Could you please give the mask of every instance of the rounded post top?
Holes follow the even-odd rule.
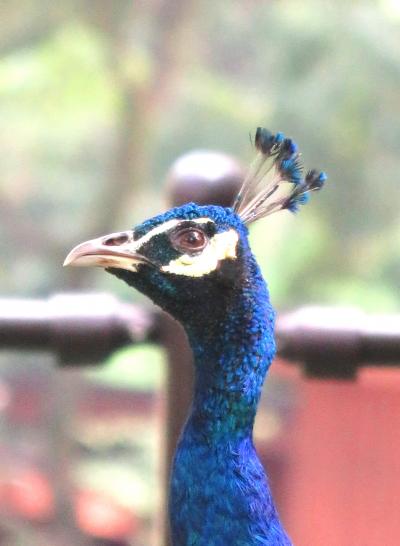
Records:
[[[194,150],[179,157],[172,165],[167,175],[167,194],[169,203],[175,207],[190,202],[194,202],[200,205],[212,205],[231,206],[244,178],[244,169],[238,160],[231,156],[224,153],[205,150]]]

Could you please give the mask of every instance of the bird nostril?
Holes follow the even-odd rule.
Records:
[[[103,244],[107,246],[119,246],[128,242],[130,237],[126,234],[123,234],[114,236],[108,238],[103,241]]]

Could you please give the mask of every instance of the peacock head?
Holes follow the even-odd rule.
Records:
[[[299,154],[295,143],[280,133],[275,135],[264,129],[258,127],[255,137],[255,144],[258,154],[245,179],[232,207],[202,206],[192,203],[177,207],[145,221],[131,230],[99,237],[76,246],[67,256],[64,265],[87,266],[101,266],[151,298],[154,302],[180,320],[184,320],[185,313],[194,308],[212,309],[224,308],[223,302],[238,287],[246,284],[253,259],[249,246],[247,225],[260,218],[281,210],[297,211],[299,206],[307,202],[310,192],[321,188],[326,179],[325,173],[314,170],[308,171],[304,176]]]

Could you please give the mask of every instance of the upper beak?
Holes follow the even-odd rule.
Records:
[[[97,266],[107,268],[119,268],[136,271],[139,264],[155,265],[152,262],[142,255],[135,251],[135,244],[132,231],[125,231],[104,236],[81,243],[72,249],[64,261],[63,266],[73,265],[74,266]]]

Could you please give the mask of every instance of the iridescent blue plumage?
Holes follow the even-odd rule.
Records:
[[[283,529],[274,505],[266,476],[253,444],[253,425],[264,379],[275,353],[274,332],[274,313],[270,303],[267,287],[249,245],[247,224],[274,212],[285,209],[294,212],[308,200],[310,192],[320,189],[326,180],[326,174],[315,170],[308,171],[303,179],[298,147],[281,133],[274,135],[265,129],[257,128],[255,144],[259,154],[236,199],[232,208],[187,204],[145,221],[131,231],[99,238],[79,245],[67,257],[66,263],[79,262],[83,265],[100,265],[145,294],[183,324],[194,355],[195,371],[194,399],[189,417],[179,442],[172,470],[169,507],[173,546],[290,546],[291,542]]]
[[[224,266],[234,268],[232,282],[218,282],[218,276],[226,273],[216,272],[200,281],[202,298],[198,305],[185,305],[184,282],[180,284],[180,305],[178,310],[169,309],[182,323],[187,333],[194,356],[196,374],[193,405],[176,453],[171,480],[170,511],[173,546],[221,546],[290,545],[289,540],[280,523],[263,468],[257,456],[252,439],[253,424],[264,378],[275,353],[273,329],[274,313],[270,304],[267,288],[248,243],[248,230],[232,209],[210,206],[204,208],[191,203],[171,210],[136,227],[135,232],[142,236],[161,224],[176,218],[188,220],[207,217],[215,222],[220,232],[233,227],[239,234],[238,260]],[[150,289],[145,292],[160,304],[158,290],[156,295]],[[165,298],[164,307],[169,308],[169,298]]]

